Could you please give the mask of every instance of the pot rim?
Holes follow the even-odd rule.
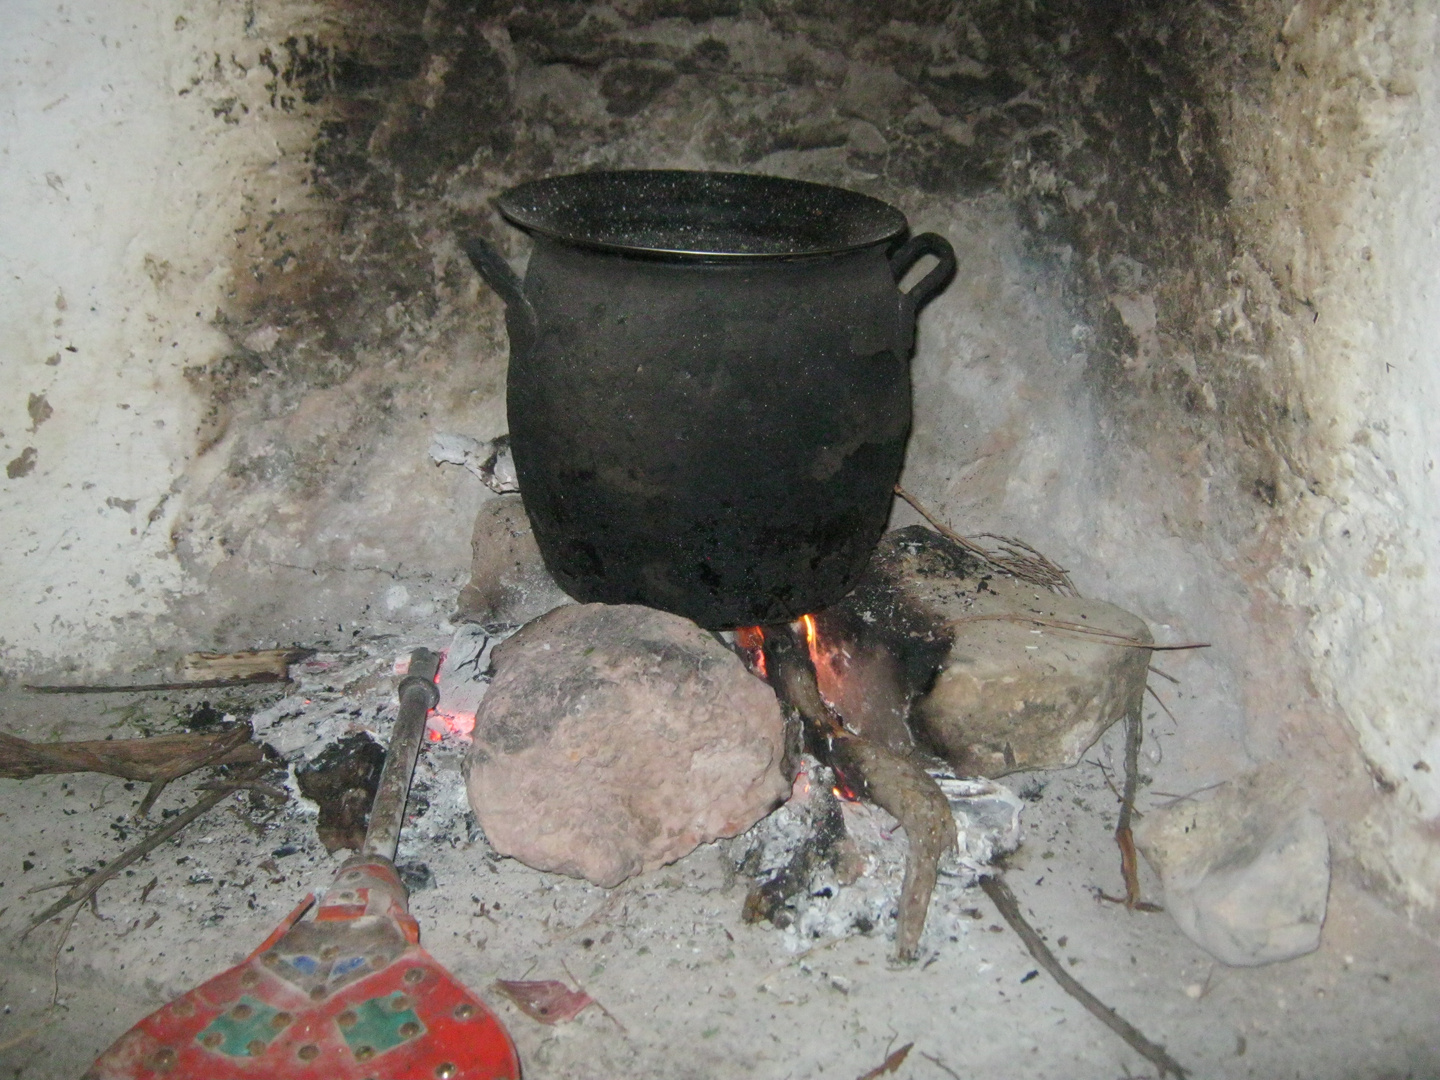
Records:
[[[844,254],[894,242],[904,236],[909,226],[902,211],[876,198],[834,186],[761,174],[680,170],[606,170],[555,176],[519,184],[499,196],[498,207],[507,220],[527,231],[565,244],[614,253],[688,261],[769,261]]]

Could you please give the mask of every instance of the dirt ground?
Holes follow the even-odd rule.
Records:
[[[1155,1070],[1070,999],[1033,962],[978,888],[972,906],[978,911],[967,929],[916,966],[896,967],[879,935],[819,943],[792,956],[769,926],[740,920],[746,883],[736,877],[722,844],[609,891],[498,857],[472,825],[459,772],[462,750],[448,742],[425,747],[399,861],[424,862],[432,878],[411,900],[424,943],[451,971],[490,1002],[514,1036],[528,1078],[858,1078],[913,1041],[913,1050],[894,1075],[905,1080],[948,1076],[1064,1077],[1067,1080],[1153,1077]],[[1118,891],[1118,859],[1110,835],[1117,805],[1099,762],[1106,760],[1103,743],[1087,763],[1065,772],[1007,779],[1027,799],[1022,849],[1011,858],[1007,878],[1033,921],[1076,976],[1199,1077],[1440,1078],[1440,954],[1350,881],[1336,880],[1321,948],[1315,955],[1262,969],[1234,969],[1213,963],[1162,914],[1129,913],[1095,894]],[[0,781],[0,1075],[14,1080],[78,1077],[102,1049],[149,1010],[241,959],[307,891],[324,887],[343,856],[328,856],[315,837],[314,813],[293,795],[283,809],[236,795],[100,890],[97,908],[81,910],[61,943],[63,918],[22,937],[25,926],[59,893],[37,890],[116,856],[154,825],[136,826],[131,817],[145,786],[89,773]],[[43,697],[12,689],[0,697],[0,727],[31,738],[116,738],[178,728],[204,699],[237,715],[275,703],[280,690],[226,691],[133,696]],[[531,1021],[490,988],[494,979],[556,978],[578,983],[605,1007],[553,1028]],[[151,819],[193,802],[195,777],[171,785]],[[365,715],[359,704],[386,692],[384,671],[364,684],[370,697],[355,697],[358,724],[383,730],[387,715]],[[315,695],[332,725],[346,694]],[[306,714],[287,719],[293,743],[304,741]]]

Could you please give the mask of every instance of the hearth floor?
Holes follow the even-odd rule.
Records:
[[[424,943],[442,963],[490,1002],[514,1036],[529,1080],[863,1077],[906,1042],[915,1045],[895,1077],[942,1080],[947,1076],[1114,1080],[1155,1075],[1152,1068],[1042,974],[981,892],[973,893],[981,918],[922,965],[900,969],[887,961],[888,941],[861,935],[788,956],[775,930],[740,921],[745,888],[715,844],[610,892],[499,858],[467,824],[457,746],[428,746],[417,776],[426,805],[402,844],[401,857],[426,863],[434,882],[411,898]],[[1087,763],[1067,772],[1006,779],[1028,794],[1023,845],[1007,876],[1028,915],[1082,981],[1200,1078],[1440,1078],[1440,954],[1338,871],[1320,951],[1291,963],[1251,970],[1224,968],[1187,941],[1163,914],[1132,914],[1093,895],[1121,889],[1112,837],[1115,801],[1098,766]],[[21,941],[24,926],[59,893],[30,891],[117,856],[138,838],[128,819],[145,790],[93,773],[0,781],[0,956],[0,1078],[76,1078],[115,1037],[159,1004],[242,958],[309,889],[326,886],[338,862],[315,840],[314,821],[293,802],[268,822],[234,797],[100,891],[97,914],[81,910],[57,958],[58,923],[46,924]],[[34,739],[141,735],[138,717],[171,715],[216,691],[151,696],[46,698],[16,690],[0,693],[0,727]],[[571,1023],[547,1027],[524,1016],[490,987],[494,979],[576,979],[609,1013],[591,1007]],[[193,777],[172,785],[151,816],[194,799]],[[274,690],[246,692],[257,708],[277,698]]]

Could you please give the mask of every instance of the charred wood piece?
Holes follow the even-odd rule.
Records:
[[[364,841],[371,805],[377,792],[386,755],[384,749],[364,731],[345,737],[329,745],[311,762],[297,769],[296,780],[301,794],[318,804],[317,836],[331,854],[342,848],[359,851]]]
[[[742,919],[747,923],[766,921],[781,929],[793,924],[795,899],[808,890],[815,873],[824,866],[839,870],[846,833],[843,813],[838,799],[826,789],[814,793],[813,827],[805,840],[799,844],[786,862],[757,882],[747,895],[742,911]],[[757,846],[740,866],[741,872],[753,878],[760,874],[758,863],[762,848]]]

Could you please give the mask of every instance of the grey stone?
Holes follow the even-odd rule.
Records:
[[[880,128],[884,128],[906,112],[914,90],[907,80],[889,67],[852,63],[846,75],[840,94],[840,106],[843,113],[860,118]]]
[[[459,595],[454,619],[490,626],[518,626],[572,601],[555,582],[545,567],[520,496],[506,495],[485,501],[479,510],[472,535],[472,576]]]
[[[857,152],[873,156],[884,154],[889,148],[889,144],[878,128],[867,120],[857,119],[851,122],[848,131],[848,145]]]
[[[1162,880],[1166,909],[1188,937],[1224,964],[1254,966],[1294,958],[1317,949],[1326,912],[1329,883],[1329,842],[1323,818],[1299,799],[1299,784],[1278,780],[1273,772],[1260,772],[1223,784],[1202,801],[1187,798],[1147,813],[1135,830],[1136,845]]]
[[[478,713],[466,765],[469,800],[491,845],[535,868],[567,874],[610,888],[630,876],[677,860],[702,843],[744,832],[790,792],[781,768],[784,749],[783,719],[772,690],[748,672],[735,654],[688,619],[642,607],[592,604],[562,607],[531,623],[495,650],[495,675]]]
[[[857,729],[882,731],[882,741],[894,743],[895,717],[908,700],[909,726],[920,740],[938,748],[962,775],[995,777],[1023,769],[1071,767],[1110,725],[1124,716],[1144,693],[1150,651],[1117,643],[1121,640],[1152,641],[1144,621],[1109,603],[1057,595],[996,571],[951,540],[918,526],[887,533],[855,591],[821,620],[822,636],[846,638],[847,665],[865,684],[848,690],[861,707],[836,706]],[[897,676],[909,682],[898,690],[887,682],[885,665],[873,659],[878,645],[896,656]],[[822,693],[828,679],[841,680],[822,669]]]

